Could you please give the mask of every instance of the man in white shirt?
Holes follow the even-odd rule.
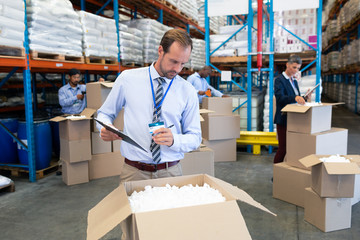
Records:
[[[124,108],[124,133],[130,137],[148,151],[146,152],[122,140],[121,152],[125,159],[124,167],[120,177],[122,181],[139,180],[182,175],[180,160],[184,157],[184,153],[197,149],[201,142],[201,134],[199,110],[199,105],[196,92],[192,85],[178,75],[189,59],[192,48],[192,41],[188,33],[178,29],[172,29],[165,33],[158,49],[159,58],[151,66],[123,71],[117,78],[113,87],[105,102],[98,111],[98,120],[111,125],[122,108]],[[108,141],[116,140],[122,138],[98,125],[103,140]],[[150,125],[160,123],[160,128],[150,134]],[[157,144],[161,148],[155,157],[154,150]],[[158,89],[162,89],[162,94],[158,96]],[[160,86],[160,76],[162,82]]]
[[[196,72],[188,77],[187,80],[189,82],[194,86],[197,91],[200,105],[202,103],[202,99],[205,97],[215,96],[216,97],[230,97],[227,95],[225,95],[211,86],[207,81],[206,78],[211,75],[212,70],[210,66],[205,66],[198,72]]]

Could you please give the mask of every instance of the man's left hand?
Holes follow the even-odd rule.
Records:
[[[173,135],[171,129],[167,128],[162,128],[155,130],[152,137],[155,143],[161,145],[172,146],[174,141]]]

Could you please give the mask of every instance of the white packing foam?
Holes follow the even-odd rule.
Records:
[[[133,192],[129,198],[130,205],[133,213],[150,211],[174,208],[197,205],[214,203],[219,202],[223,202],[226,200],[218,190],[212,188],[207,184],[205,182],[204,186],[197,186],[187,185],[180,187],[175,186],[171,186],[168,184],[164,187],[158,187],[146,186],[144,191],[137,192]]]

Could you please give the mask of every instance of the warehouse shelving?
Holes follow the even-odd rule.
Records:
[[[322,72],[322,77],[325,82],[335,82],[339,84],[346,84],[353,83],[355,86],[355,101],[353,112],[358,113],[359,111],[357,103],[358,99],[359,74],[360,70],[360,64],[353,64],[337,69],[331,69]],[[342,26],[338,34],[330,39],[328,45],[323,47],[323,53],[327,54],[332,51],[339,51],[351,42],[355,40],[360,39],[360,14],[357,14],[352,20],[345,25]],[[324,25],[322,30],[325,30],[330,20],[335,19],[339,15],[340,11],[344,5],[349,0],[341,0],[336,2],[330,11],[329,16]]]
[[[35,160],[35,150],[33,118],[33,109],[37,109],[36,100],[32,103],[32,86],[31,73],[62,73],[64,80],[64,75],[70,68],[76,68],[85,73],[85,82],[89,78],[89,74],[102,74],[107,73],[118,74],[122,71],[133,67],[122,66],[120,56],[118,53],[118,62],[116,65],[110,64],[90,64],[51,60],[35,60],[30,58],[27,31],[26,0],[24,0],[25,12],[25,39],[24,43],[25,49],[25,57],[0,57],[0,72],[9,72],[8,76],[0,83],[3,86],[10,87],[4,83],[16,72],[23,72],[23,84],[15,87],[23,87],[24,91],[25,105],[9,108],[3,108],[4,111],[15,111],[25,109],[26,123],[26,130],[28,138],[28,154],[29,166],[17,164],[0,164],[0,165],[20,167],[29,167],[29,180],[32,182],[36,181]],[[100,14],[105,9],[114,10],[114,17],[118,31],[119,14],[119,5],[131,10],[132,14],[129,16],[136,19],[138,14],[152,18],[170,26],[186,29],[193,37],[203,37],[205,29],[198,26],[197,22],[186,15],[170,4],[165,1],[155,0],[136,1],[130,0],[115,1],[111,0],[85,0],[71,0],[75,9],[85,10],[88,8],[93,10],[96,14]],[[51,87],[58,86],[50,84],[40,84],[35,87]],[[185,70],[181,74],[191,74],[193,71]],[[20,141],[19,144],[23,145]]]

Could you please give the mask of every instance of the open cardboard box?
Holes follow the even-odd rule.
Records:
[[[352,198],[354,195],[355,174],[360,174],[360,169],[355,161],[359,161],[360,155],[341,155],[350,160],[350,163],[322,162],[319,158],[328,157],[332,155],[310,155],[299,160],[303,165],[307,167],[311,167],[311,186],[317,194],[321,197],[346,198]]]
[[[55,117],[49,120],[55,122],[59,122],[59,132],[60,138],[65,139],[70,141],[74,140],[89,139],[90,141],[90,120],[92,119],[92,115],[97,111],[95,110],[90,108],[86,108],[78,115],[83,115],[86,117],[82,118],[77,118],[69,119],[65,118],[72,115],[68,114],[60,116]]]
[[[86,93],[87,106],[91,108],[98,109],[100,108],[105,101],[111,90],[114,84],[114,82],[94,82],[90,83],[86,83],[86,89],[87,95]]]
[[[281,111],[287,113],[287,131],[293,132],[306,133],[316,133],[329,130],[331,129],[332,107],[334,105],[344,104],[342,103],[322,103],[319,105],[314,106],[310,106],[295,104],[289,104],[284,107]]]
[[[198,175],[191,175],[169,178],[162,178],[149,180],[126,182],[120,185],[89,211],[88,216],[87,239],[99,239],[128,217],[131,216],[133,224],[132,227],[134,239],[148,240],[153,239],[169,239],[173,240],[196,239],[218,240],[221,239],[238,239],[249,240],[251,237],[245,223],[236,200],[240,200],[271,214],[276,215],[257,202],[249,195],[244,191],[232,185],[214,177],[204,174]],[[128,198],[134,191],[139,191],[144,190],[145,186],[164,186],[167,184],[179,186],[183,186],[189,184],[203,186],[205,182],[213,188],[219,190],[226,199],[225,202],[178,208],[138,213],[132,213]],[[154,231],[155,226],[160,226],[161,231]]]

